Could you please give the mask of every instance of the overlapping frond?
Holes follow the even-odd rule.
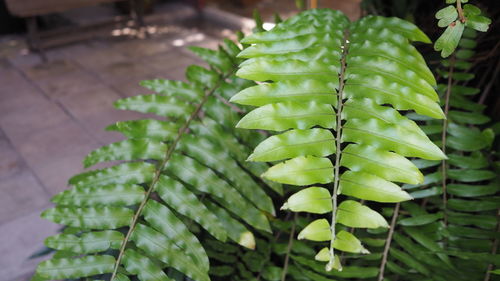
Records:
[[[62,192],[52,199],[57,206],[42,213],[43,218],[68,226],[64,233],[47,238],[46,245],[56,250],[55,257],[38,265],[37,277],[42,280],[94,277],[116,280],[130,280],[133,275],[142,280],[173,280],[168,273],[171,269],[197,281],[209,280],[209,257],[197,235],[201,231],[195,224],[204,229],[212,238],[223,242],[230,239],[248,248],[255,248],[255,238],[252,229],[270,232],[268,217],[274,215],[274,205],[267,192],[281,192],[281,185],[261,182],[257,177],[267,168],[267,164],[249,163],[244,161],[252,141],[262,139],[259,133],[237,132],[233,127],[240,116],[227,103],[227,99],[251,82],[233,76],[239,61],[235,56],[242,50],[230,40],[216,51],[195,47],[191,49],[210,65],[210,69],[190,65],[186,72],[188,82],[161,80],[145,81],[141,84],[157,94],[133,96],[115,102],[116,108],[154,114],[159,118],[117,122],[106,129],[122,133],[128,139],[93,150],[83,161],[85,168],[111,161],[113,165],[79,174],[69,180],[70,189]]]

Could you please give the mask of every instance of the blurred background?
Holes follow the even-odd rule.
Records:
[[[81,160],[89,151],[120,139],[118,134],[102,130],[108,125],[118,121],[141,118],[136,113],[114,110],[112,104],[116,99],[149,92],[138,85],[140,80],[159,78],[184,80],[184,68],[191,64],[204,64],[184,48],[192,45],[215,48],[223,38],[236,39],[235,31],[250,32],[254,25],[252,14],[255,9],[259,10],[269,29],[276,12],[284,19],[300,11],[295,0],[186,0],[182,1],[150,0],[0,0],[0,254],[0,281],[28,280],[40,258],[28,258],[42,248],[44,238],[57,232],[58,226],[39,219],[40,212],[50,206],[50,197],[66,188],[66,181],[70,176],[83,170]],[[416,23],[434,40],[440,35],[433,14],[444,5],[444,1],[414,0],[325,0],[305,2],[305,9],[310,4],[341,10],[354,20],[368,13],[401,17]],[[494,120],[500,120],[499,81],[498,77],[500,65],[499,0],[484,0],[475,2],[494,20],[489,33],[481,34],[477,57],[472,68],[477,77],[470,82],[483,90],[480,98],[487,106],[487,111]],[[431,65],[439,62],[438,53],[433,51],[431,46],[419,46]]]

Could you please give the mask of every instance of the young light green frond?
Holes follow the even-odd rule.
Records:
[[[354,253],[360,253],[367,254],[370,252],[364,248],[361,243],[353,234],[343,230],[342,230],[336,234],[336,238],[333,245],[336,249],[347,252]]]
[[[298,235],[298,239],[305,239],[313,241],[329,241],[331,238],[331,232],[330,225],[326,219],[319,219],[312,222],[303,229]]]
[[[389,227],[384,218],[375,211],[352,200],[337,202],[337,196],[341,194],[378,202],[399,202],[412,199],[411,195],[392,182],[415,184],[425,181],[422,174],[406,157],[418,157],[429,160],[440,160],[446,157],[417,124],[397,111],[411,111],[434,118],[443,119],[444,115],[435,89],[436,81],[421,55],[410,43],[414,41],[430,43],[429,38],[413,24],[400,19],[370,16],[352,23],[341,12],[325,9],[306,11],[279,24],[271,30],[250,35],[241,41],[253,45],[240,53],[239,57],[246,58],[235,75],[243,78],[264,82],[242,90],[230,100],[237,104],[258,106],[241,119],[236,127],[281,132],[262,141],[249,157],[250,161],[283,161],[275,164],[261,177],[281,183],[295,185],[332,184],[329,204],[320,202],[328,190],[320,187],[306,188],[291,196],[282,208],[313,213],[332,212],[332,223],[320,218],[303,230],[299,236],[317,241],[330,241],[327,269],[336,268],[334,251],[337,235],[336,224],[340,223],[350,227],[365,228]],[[353,239],[347,239],[347,245],[340,248],[366,253]]]
[[[299,156],[310,155],[320,157],[328,156],[335,153],[335,141],[332,133],[328,130],[316,128],[315,129],[303,130],[290,130],[281,134],[272,136],[262,142],[255,148],[253,153],[248,157],[248,161],[265,161],[269,162],[293,158]]]
[[[350,227],[365,228],[370,228],[389,227],[387,222],[382,215],[368,207],[364,206],[357,201],[349,200],[345,200],[338,206],[337,219],[336,217],[337,222]]]
[[[289,129],[308,129],[315,126],[320,126],[324,128],[334,128],[335,124],[334,111],[330,105],[313,102],[304,103],[290,102],[270,104],[255,109],[242,118],[237,125],[237,128],[270,130],[277,131],[283,131]]]
[[[265,83],[247,88],[233,96],[230,101],[238,104],[258,106],[288,101],[291,97],[296,102],[304,102],[315,101],[319,103],[330,104],[335,105],[335,94],[332,89],[338,87],[338,82],[332,82],[316,80],[287,80],[274,83]]]
[[[385,151],[374,146],[351,144],[344,149],[341,161],[341,165],[348,168],[352,171],[361,171],[368,172],[385,180],[405,183],[416,184],[423,182],[424,178],[422,174],[414,164],[404,157],[396,153]]]
[[[320,214],[331,212],[332,208],[331,196],[330,192],[326,189],[321,187],[309,187],[298,192],[289,197],[288,199],[281,208],[283,210],[290,210],[296,212],[304,212]]]
[[[395,184],[369,173],[348,171],[341,176],[339,186],[339,193],[361,199],[382,202],[399,202],[413,199],[410,195]],[[360,171],[370,171],[364,169]]]
[[[307,185],[319,183],[325,184],[333,182],[333,173],[332,175],[333,166],[330,159],[311,156],[300,156],[278,164],[272,167],[265,173],[261,176],[270,180],[282,183],[296,185]]]

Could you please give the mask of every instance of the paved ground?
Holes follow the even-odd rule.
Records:
[[[99,31],[98,38],[54,49],[48,51],[49,63],[41,64],[38,55],[27,54],[15,46],[0,58],[0,259],[0,281],[28,280],[38,260],[27,260],[30,255],[41,248],[43,239],[57,231],[58,226],[38,218],[40,212],[50,206],[49,198],[67,187],[66,182],[71,175],[83,171],[81,161],[86,154],[97,147],[120,139],[119,135],[102,131],[106,126],[116,121],[141,118],[140,114],[112,109],[112,103],[119,98],[149,92],[137,85],[140,80],[158,78],[184,80],[184,69],[187,65],[200,62],[185,49],[185,45],[196,45],[215,48],[219,40],[202,31],[175,23],[177,19],[193,17],[194,11],[184,8],[146,18],[147,22],[155,33],[148,39],[133,39],[126,35],[132,29],[107,27]]]

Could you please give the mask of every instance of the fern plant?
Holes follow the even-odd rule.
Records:
[[[443,113],[438,103],[439,97],[432,87],[437,83],[418,51],[411,45],[411,41],[431,42],[426,35],[411,23],[399,19],[370,16],[352,23],[340,12],[327,9],[306,11],[279,24],[273,30],[253,34],[244,38],[242,43],[253,44],[237,56],[248,59],[240,65],[237,75],[242,78],[259,81],[259,85],[247,88],[230,99],[237,104],[259,106],[240,120],[237,127],[282,132],[267,139],[256,147],[248,160],[270,162],[283,161],[273,166],[263,174],[264,178],[281,183],[306,187],[288,198],[282,209],[315,214],[331,214],[330,222],[325,218],[317,218],[298,234],[298,238],[330,243],[317,254],[316,259],[327,262],[326,269],[342,269],[335,250],[357,253],[367,252],[358,239],[344,227],[373,228],[388,227],[386,220],[377,212],[355,200],[359,199],[380,202],[401,202],[412,198],[394,182],[417,184],[424,178],[415,165],[404,157],[414,157],[433,160],[445,159],[444,154],[428,138],[416,124],[398,112],[411,110],[433,118],[444,118]]]
[[[121,132],[128,139],[93,150],[84,160],[85,167],[111,161],[113,165],[76,175],[69,180],[71,189],[62,192],[51,199],[57,206],[43,212],[41,217],[67,226],[64,232],[46,239],[45,245],[57,250],[53,258],[43,262],[37,267],[36,276],[38,280],[70,279],[87,277],[104,278],[111,280],[130,280],[130,276],[136,276],[141,280],[172,280],[172,273],[180,274],[197,281],[209,280],[209,259],[196,234],[201,235],[195,226],[201,226],[209,236],[221,241],[232,240],[248,248],[255,248],[253,229],[270,232],[268,218],[274,214],[274,206],[267,192],[282,192],[279,184],[267,184],[256,177],[266,169],[266,165],[244,162],[246,156],[253,142],[263,139],[260,134],[234,130],[234,126],[241,110],[229,105],[227,99],[236,92],[252,83],[233,76],[240,60],[235,57],[241,50],[236,44],[226,39],[225,46],[216,51],[195,47],[191,49],[210,65],[210,70],[194,65],[187,69],[186,76],[189,82],[158,80],[144,81],[142,85],[158,93],[117,100],[115,106],[120,109],[156,114],[160,118],[119,122],[106,129]]]
[[[444,83],[438,84],[438,89],[445,102],[443,106],[448,120],[443,124],[421,116],[411,115],[412,119],[425,121],[424,131],[447,152],[448,159],[441,161],[414,161],[426,174],[424,184],[403,186],[413,197],[422,199],[421,205],[406,203],[402,204],[403,215],[396,213],[398,220],[387,267],[390,274],[405,275],[408,280],[449,280],[451,275],[456,280],[490,280],[490,271],[496,266],[500,266],[500,260],[496,252],[495,244],[500,236],[498,229],[498,194],[500,187],[498,175],[493,169],[491,145],[494,137],[494,131],[486,126],[490,119],[482,113],[486,106],[476,103],[475,98],[481,90],[467,85],[474,76],[470,71],[476,43],[476,31],[466,28],[459,44],[459,49],[447,60],[443,60],[439,72]]]

